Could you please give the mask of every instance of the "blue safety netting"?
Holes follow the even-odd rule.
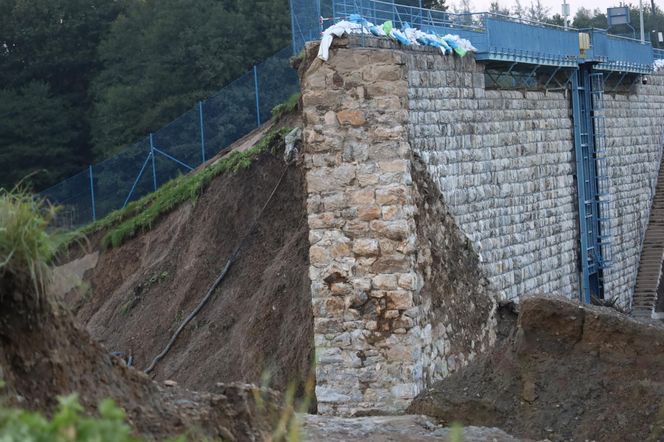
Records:
[[[66,228],[83,225],[105,216],[133,201],[152,192],[170,180],[188,172],[227,148],[234,142],[271,118],[272,108],[286,100],[299,90],[297,73],[288,65],[293,47],[286,47],[223,88],[214,96],[195,104],[192,108],[164,127],[123,149],[120,153],[73,176],[40,193],[40,196],[61,207],[58,223]]]
[[[61,206],[57,216],[57,221],[58,227],[66,227],[85,223],[92,219],[92,195],[90,189],[89,171],[83,171],[43,191],[40,196],[53,204]]]

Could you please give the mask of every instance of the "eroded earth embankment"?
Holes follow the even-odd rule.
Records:
[[[271,154],[261,154],[250,167],[215,177],[196,202],[185,203],[161,219],[152,228],[118,247],[99,252],[98,259],[79,260],[86,267],[84,284],[66,296],[69,304],[74,306],[77,318],[108,350],[131,354],[137,368],[144,369],[166,344],[176,329],[200,301],[242,239],[246,238],[228,273],[201,312],[192,320],[154,371],[156,380],[174,380],[182,386],[201,391],[211,391],[218,382],[240,382],[264,383],[281,390],[294,383],[301,391],[310,371],[313,354],[313,325],[308,276],[308,245],[303,177],[302,170]],[[275,188],[274,196],[260,213]]]
[[[502,339],[493,351],[442,381],[416,399],[408,411],[437,417],[446,422],[459,421],[467,425],[495,426],[517,436],[552,440],[655,441],[664,438],[664,383],[661,376],[664,371],[664,326],[637,321],[607,308],[584,306],[561,298],[534,297],[524,299],[519,306],[518,318],[505,307],[500,310]]]

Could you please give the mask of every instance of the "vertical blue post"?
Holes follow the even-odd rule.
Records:
[[[257,69],[256,65],[253,66],[255,89],[256,108],[257,126],[261,125],[260,111],[259,92]]]
[[[292,44],[293,54],[294,56],[297,55],[296,35],[295,26],[295,13],[293,5],[293,0],[289,0],[290,13],[291,19]]]
[[[151,132],[149,136],[150,148],[150,153],[152,165],[153,175],[153,186],[155,192],[157,189],[157,181],[156,170],[155,159],[154,150],[153,135]]]
[[[199,114],[200,128],[201,150],[202,163],[206,161],[205,152],[205,135],[204,128],[203,105],[203,101],[199,101]]]
[[[93,170],[93,166],[89,164],[89,180],[90,184],[91,200],[91,205],[93,222],[96,221],[96,216],[95,195],[94,191]]]

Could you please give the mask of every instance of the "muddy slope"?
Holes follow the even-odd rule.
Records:
[[[471,363],[468,367],[440,382],[417,398],[407,411],[431,415],[446,421],[460,421],[467,425],[495,426],[517,436],[550,440],[655,441],[664,439],[664,356],[664,328],[635,321],[609,309],[597,307],[583,307],[564,299],[539,297],[523,300],[516,325],[509,330],[509,315],[502,311],[504,329],[501,334],[509,333],[492,353]]]
[[[287,167],[280,158],[267,154],[259,157],[249,169],[217,177],[195,204],[185,204],[162,219],[152,230],[137,237],[120,247],[102,252],[95,267],[85,275],[89,289],[78,302],[77,317],[93,336],[110,350],[132,354],[137,367],[143,370],[164,347],[174,331],[204,295],[243,236],[249,234],[237,259],[207,305],[181,334],[171,351],[158,365],[154,373],[157,380],[171,379],[186,387],[202,391],[211,391],[216,383],[236,381],[261,383],[264,375],[270,372],[270,386],[283,390],[290,382],[301,386],[309,374],[313,353],[313,328],[308,277],[308,234],[302,169],[292,165]],[[252,233],[248,231],[285,170],[285,176]]]
[[[269,436],[278,414],[275,406],[269,412],[256,406],[251,388],[230,386],[216,388],[218,394],[198,394],[174,388],[163,390],[142,373],[127,367],[117,357],[112,357],[83,330],[76,325],[70,312],[56,304],[45,301],[35,305],[30,281],[4,272],[0,274],[0,374],[6,383],[1,399],[4,403],[49,413],[55,408],[58,396],[78,393],[82,404],[88,412],[94,413],[96,405],[103,399],[111,397],[126,411],[129,422],[137,433],[157,440],[191,431],[203,436],[228,440],[260,440]]]

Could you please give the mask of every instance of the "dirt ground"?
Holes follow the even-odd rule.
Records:
[[[582,306],[559,298],[537,297],[522,300],[518,317],[507,308],[500,310],[502,340],[490,354],[475,361],[416,398],[408,411],[436,417],[445,422],[459,421],[467,425],[498,427],[515,436],[556,441],[568,440],[627,441],[664,441],[664,357],[664,327],[656,324],[641,323],[607,308]]]
[[[83,330],[77,326],[70,312],[55,303],[43,301],[37,306],[31,297],[33,285],[26,278],[22,279],[6,273],[0,275],[0,375],[7,384],[1,396],[4,403],[49,413],[57,405],[57,396],[78,393],[80,401],[87,411],[94,412],[100,400],[111,397],[126,411],[129,422],[138,434],[158,440],[185,433],[199,437],[222,438],[226,440],[262,440],[269,437],[279,413],[277,408],[278,398],[272,393],[265,393],[267,408],[257,407],[252,388],[245,386],[228,386],[216,388],[215,394],[199,394],[176,388],[161,388],[140,372],[126,367],[119,358],[111,356]]]
[[[305,381],[310,374],[313,357],[313,322],[309,292],[308,269],[308,232],[305,208],[305,189],[302,169],[294,165],[287,167],[281,158],[266,153],[259,157],[249,169],[216,177],[196,203],[185,204],[166,216],[150,231],[136,237],[118,248],[100,252],[96,265],[86,272],[84,285],[78,289],[78,298],[70,293],[64,298],[75,307],[77,319],[109,350],[132,354],[136,368],[144,369],[166,344],[174,331],[205,294],[244,235],[249,235],[238,257],[208,303],[182,333],[169,353],[157,366],[153,375],[156,380],[176,380],[180,386],[200,391],[212,391],[219,382],[251,382],[283,390],[290,384],[295,384],[301,392]],[[251,225],[285,170],[285,176],[254,230],[249,233]]]

